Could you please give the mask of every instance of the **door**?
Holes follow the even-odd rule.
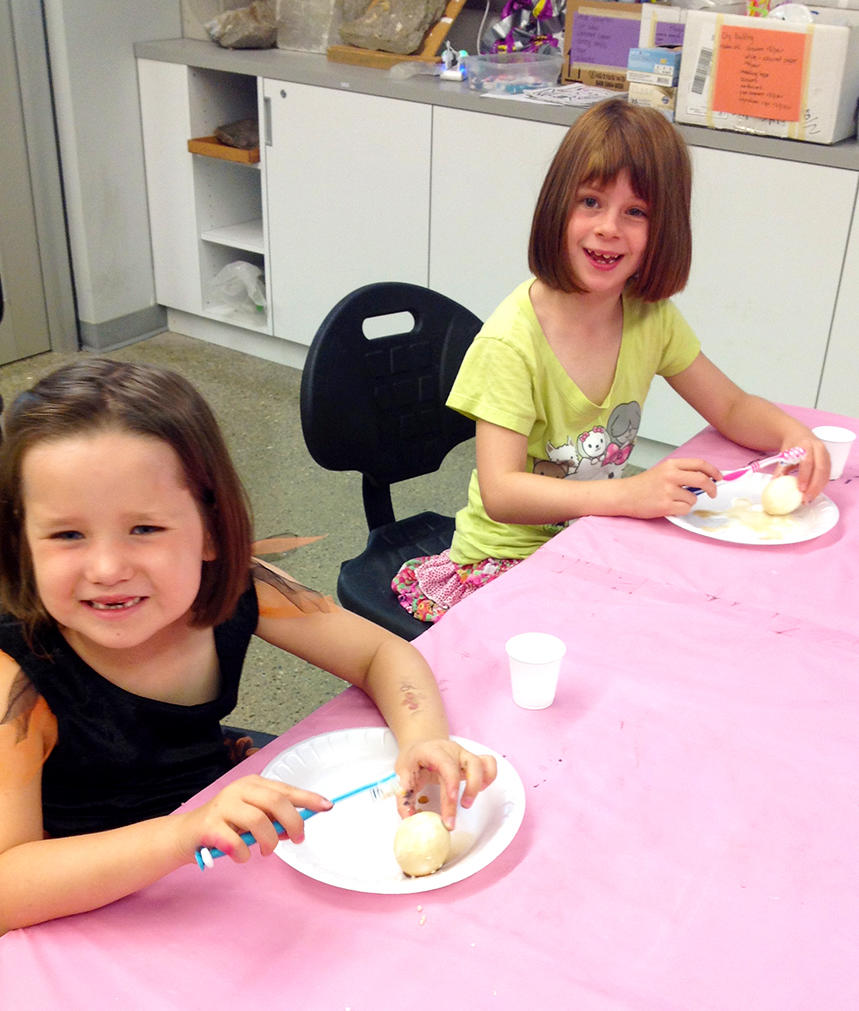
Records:
[[[0,364],[50,350],[50,331],[37,232],[36,218],[24,125],[24,117],[17,67],[15,38],[10,0],[0,0],[0,65],[5,69],[0,76],[0,228]]]
[[[334,304],[356,287],[373,282],[394,280],[426,285],[428,279],[431,107],[423,104],[266,79],[263,93],[270,112],[270,143],[263,151],[267,200],[270,292],[275,335],[309,346],[320,323]]]

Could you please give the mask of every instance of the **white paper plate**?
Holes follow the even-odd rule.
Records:
[[[780,517],[764,514],[761,504],[762,489],[771,478],[769,473],[750,473],[734,481],[717,485],[718,491],[715,500],[702,494],[691,512],[683,516],[665,517],[672,523],[695,534],[724,541],[765,546],[797,543],[817,538],[832,529],[838,522],[839,510],[833,501],[823,494],[787,516]]]
[[[524,816],[525,792],[520,778],[510,762],[489,748],[456,736],[455,740],[474,754],[494,754],[498,767],[497,779],[479,795],[471,809],[458,808],[450,858],[439,871],[426,877],[409,878],[399,869],[393,854],[393,838],[400,820],[394,795],[377,801],[368,793],[341,802],[331,810],[306,821],[305,841],[298,846],[283,840],[274,852],[294,869],[321,882],[349,890],[384,894],[415,893],[437,889],[467,878],[491,863],[513,840]],[[277,756],[264,769],[262,775],[333,797],[392,773],[397,753],[396,741],[388,728],[352,728],[307,739]],[[432,785],[420,794],[428,800],[418,808],[439,811],[439,789]]]

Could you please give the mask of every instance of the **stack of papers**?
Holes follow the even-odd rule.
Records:
[[[564,85],[533,89],[522,94],[529,99],[551,104],[572,106],[583,108],[589,107],[609,98],[625,97],[625,93],[614,90],[576,83],[571,83]]]

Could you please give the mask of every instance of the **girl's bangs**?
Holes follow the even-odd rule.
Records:
[[[640,156],[639,147],[621,132],[620,128],[606,133],[601,144],[592,146],[587,158],[581,178],[583,184],[597,183],[604,184],[612,181],[625,170],[628,172],[631,185],[637,197],[650,203],[654,189],[647,159]]]

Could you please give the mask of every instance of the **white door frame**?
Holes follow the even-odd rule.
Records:
[[[21,299],[33,300],[34,292],[41,288],[41,331],[45,325],[52,350],[76,350],[79,343],[49,76],[42,5],[31,0],[0,0],[0,46],[3,66],[15,68],[20,98],[18,124],[7,124],[20,142],[4,146],[7,150],[1,154],[0,187],[15,186],[15,203],[7,217],[11,225],[0,238],[5,295],[10,302],[20,284]],[[7,119],[16,113],[14,100],[6,100]],[[28,341],[22,342],[22,357],[46,349],[27,350]],[[26,317],[32,326],[32,309]]]

